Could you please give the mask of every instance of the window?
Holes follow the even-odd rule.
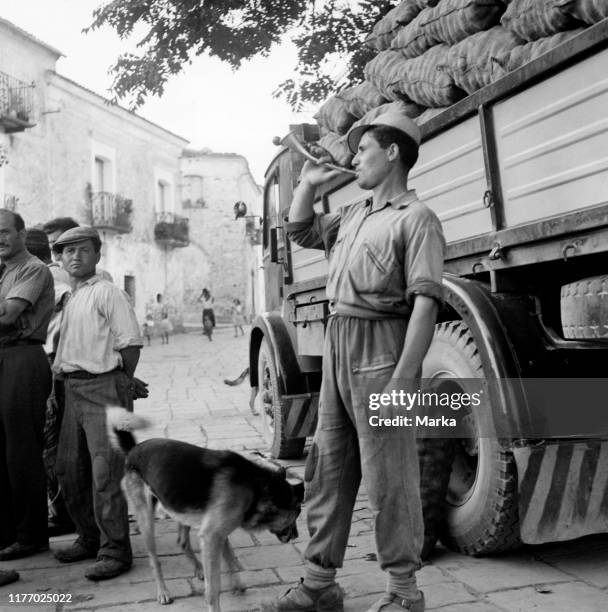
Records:
[[[182,204],[183,208],[202,208],[206,206],[203,194],[203,177],[199,175],[186,175],[183,180],[182,191]]]
[[[102,192],[106,191],[106,163],[104,159],[96,156],[94,160],[94,166],[95,170],[94,174],[93,189],[96,192]]]
[[[165,181],[159,180],[157,183],[157,210],[162,213],[167,212],[167,196],[168,186]]]
[[[279,214],[279,185],[277,172],[266,182],[264,197],[264,211],[263,234],[263,244],[266,249],[269,245],[269,231],[271,227],[281,226],[282,224]]]
[[[107,193],[112,194],[116,192],[116,156],[114,148],[98,141],[91,140],[91,178],[90,180],[92,193]]]
[[[154,186],[155,210],[157,214],[167,216],[175,213],[175,187],[174,174],[162,168],[155,168],[154,173]]]

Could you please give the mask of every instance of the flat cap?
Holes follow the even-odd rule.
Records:
[[[92,227],[79,226],[68,230],[61,234],[53,246],[53,250],[56,252],[61,252],[66,245],[75,243],[90,239],[92,240],[96,250],[99,250],[101,246],[101,239],[99,233]]]
[[[390,110],[381,114],[368,124],[355,126],[349,132],[347,136],[347,144],[350,150],[353,154],[357,153],[359,142],[364,133],[373,127],[386,126],[398,129],[412,139],[418,147],[421,141],[421,136],[420,129],[414,121],[402,111],[396,110]]]

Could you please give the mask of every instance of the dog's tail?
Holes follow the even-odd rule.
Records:
[[[242,383],[245,379],[249,373],[249,368],[246,368],[236,379],[232,380],[228,379],[224,379],[224,384],[231,386],[236,386]]]
[[[122,407],[108,406],[106,409],[106,420],[109,439],[112,446],[126,454],[137,444],[134,436],[133,431],[144,428],[150,425],[150,421],[143,417],[128,411]]]

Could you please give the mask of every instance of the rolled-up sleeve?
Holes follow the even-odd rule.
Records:
[[[141,337],[139,325],[132,307],[125,292],[114,286],[107,283],[111,289],[106,295],[106,299],[103,304],[104,314],[107,318],[114,340],[113,346],[114,350],[119,351],[130,346],[143,346],[143,338]]]
[[[32,305],[37,301],[43,291],[48,291],[53,283],[52,277],[50,272],[44,264],[38,265],[27,265],[24,269],[18,280],[8,292],[5,299],[22,299]]]
[[[305,248],[321,249],[329,252],[336,239],[340,225],[341,213],[328,213],[326,214],[315,214],[310,218],[304,221],[284,222],[284,228],[289,239],[301,246]]]
[[[441,307],[444,302],[444,295],[442,285],[442,276],[444,267],[445,251],[445,240],[440,222],[434,214],[430,213],[421,216],[413,226],[412,230],[408,237],[406,247],[406,264],[405,268],[406,282],[406,299],[411,305],[416,295],[424,295],[435,299]]]

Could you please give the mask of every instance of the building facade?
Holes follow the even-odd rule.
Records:
[[[191,153],[184,153],[187,140],[115,104],[56,72],[60,52],[7,21],[0,19],[0,205],[20,212],[29,228],[59,216],[70,216],[80,223],[98,228],[103,240],[101,267],[112,273],[115,283],[128,292],[141,321],[161,293],[175,323],[200,323],[194,314],[201,289],[207,285],[216,295],[244,297],[252,293],[248,281],[251,265],[246,258],[252,252],[227,246],[247,243],[245,224],[231,222],[233,200],[248,198],[257,190],[244,159],[236,154],[216,158],[229,160],[216,173],[216,165],[204,163],[191,167]],[[203,200],[192,199],[199,190]]]
[[[232,153],[217,153],[206,149],[198,151],[185,150],[181,160],[181,205],[184,212],[191,220],[190,244],[199,252],[191,256],[207,263],[208,269],[193,272],[190,282],[191,286],[186,291],[186,311],[191,319],[198,310],[195,299],[203,287],[209,288],[216,301],[219,317],[229,317],[231,299],[238,298],[244,306],[245,312],[249,315],[263,310],[263,288],[260,284],[261,249],[259,245],[259,225],[262,202],[261,188],[255,182],[246,159],[240,155]],[[235,219],[234,205],[241,201],[247,205],[247,215]]]

